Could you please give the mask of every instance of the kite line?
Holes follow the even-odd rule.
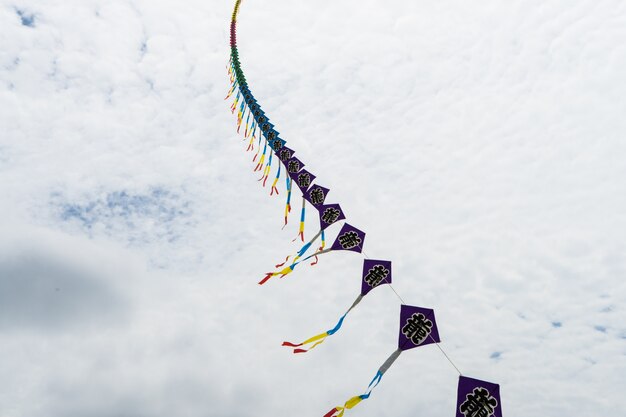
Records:
[[[327,204],[326,199],[329,189],[315,183],[316,176],[304,168],[305,164],[294,155],[295,151],[287,146],[250,90],[242,69],[237,48],[236,29],[241,0],[236,0],[230,26],[230,57],[228,65],[228,73],[231,84],[225,100],[234,98],[230,109],[237,119],[237,133],[242,133],[247,145],[247,151],[255,152],[252,161],[256,163],[254,171],[262,173],[258,181],[265,187],[270,176],[273,163],[276,159],[276,174],[271,183],[270,196],[280,194],[278,186],[282,172],[284,172],[286,196],[283,229],[288,223],[292,196],[297,188],[302,196],[299,228],[296,238],[304,242],[304,238],[307,202],[315,210],[320,224],[318,232],[296,252],[286,257],[283,262],[275,265],[276,270],[265,274],[258,285],[264,285],[272,278],[277,276],[281,278],[292,273],[299,264],[311,260],[310,265],[317,264],[321,255],[341,251],[357,252],[364,256],[361,280],[361,291],[352,304],[332,328],[298,343],[284,341],[283,346],[293,349],[293,353],[300,354],[310,351],[338,332],[347,316],[371,290],[381,285],[389,285],[400,301],[400,325],[397,349],[383,362],[363,394],[348,399],[343,405],[332,408],[324,417],[339,417],[370,396],[372,391],[380,382],[384,374],[398,358],[403,351],[434,343],[459,374],[457,393],[456,417],[502,417],[502,410],[499,385],[493,383],[464,376],[440,345],[439,332],[433,309],[407,305],[391,284],[392,274],[391,261],[370,259],[363,251],[366,233],[346,222],[346,217],[339,203]],[[342,226],[332,244],[326,245],[325,233],[328,228],[343,221]],[[316,250],[312,249],[319,238],[320,243]]]

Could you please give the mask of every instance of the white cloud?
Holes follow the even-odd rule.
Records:
[[[295,357],[279,345],[331,327],[358,293],[361,256],[349,253],[325,255],[316,267],[300,266],[292,275],[259,288],[255,282],[294,249],[300,198],[295,195],[290,225],[281,231],[285,192],[271,199],[260,185],[226,102],[230,2],[116,1],[46,1],[1,2],[0,11],[0,237],[1,310],[10,313],[0,318],[0,403],[5,416],[162,416],[320,415],[364,389],[379,365],[396,347],[398,301],[389,289],[375,290],[349,316],[340,332],[310,354]],[[351,223],[367,232],[366,254],[394,261],[394,286],[408,303],[435,308],[444,348],[465,374],[501,383],[505,416],[618,415],[626,406],[621,392],[626,371],[624,309],[626,202],[622,179],[626,177],[625,118],[626,10],[621,2],[523,1],[477,4],[451,0],[440,2],[275,2],[243,2],[238,29],[240,57],[250,86],[278,130],[346,212]],[[349,413],[356,415],[445,416],[453,414],[457,375],[434,346],[403,353],[367,401]],[[62,303],[35,290],[58,288],[52,282],[62,282]],[[307,237],[315,231],[315,220],[309,211]]]

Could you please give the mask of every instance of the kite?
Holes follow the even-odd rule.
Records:
[[[369,384],[364,394],[355,396],[346,401],[344,405],[335,407],[328,412],[324,417],[342,417],[347,409],[351,409],[357,405],[362,401],[370,397],[372,391],[380,382],[385,373],[397,359],[403,351],[427,345],[433,343],[439,343],[440,340],[433,310],[415,306],[401,305],[400,316],[400,326],[398,340],[398,347],[388,358],[378,370],[376,374]]]
[[[304,162],[295,156],[295,151],[288,147],[250,90],[240,64],[236,41],[236,24],[241,0],[236,0],[230,27],[230,58],[228,66],[228,73],[231,84],[225,100],[235,98],[230,108],[237,119],[237,130],[239,134],[243,125],[243,137],[247,144],[246,151],[255,152],[252,160],[255,172],[260,172],[262,176],[258,180],[265,187],[269,179],[274,161],[278,159],[276,173],[271,185],[270,196],[280,194],[277,185],[284,171],[286,194],[283,228],[287,225],[292,206],[291,201],[294,188],[298,188],[303,196],[298,233],[294,241],[298,239],[305,243],[304,231],[307,203],[318,211],[320,230],[294,255],[287,256],[284,262],[276,265],[277,271],[267,273],[258,284],[263,284],[275,276],[283,277],[291,273],[299,263],[315,258],[311,265],[317,264],[319,255],[335,251],[349,251],[362,253],[366,233],[345,222],[330,247],[326,247],[325,232],[330,226],[347,219],[340,204],[326,202],[329,189],[315,183],[317,177],[305,167]],[[463,376],[459,370],[439,345],[440,340],[433,309],[406,305],[396,292],[401,302],[398,347],[381,366],[363,394],[350,398],[343,406],[334,407],[324,417],[342,417],[345,412],[370,396],[372,391],[380,382],[383,376],[403,351],[435,343],[446,358],[460,374],[456,411],[456,417],[502,417],[499,385]],[[370,291],[380,285],[387,284],[391,287],[391,262],[365,258],[363,265],[361,293],[333,328],[299,343],[283,342],[283,346],[294,348],[293,353],[305,353],[318,346],[340,329],[346,317]],[[312,254],[306,255],[319,237],[322,243]]]
[[[295,344],[290,342],[283,342],[282,346],[294,348],[293,353],[304,353],[311,350],[325,341],[327,337],[336,333],[341,327],[348,313],[360,303],[364,296],[368,294],[371,290],[381,285],[391,283],[391,261],[380,260],[364,259],[363,266],[361,292],[357,297],[351,306],[340,318],[336,325],[332,329],[307,339],[299,344]],[[307,345],[311,345],[307,348],[303,348]]]
[[[502,417],[502,413],[499,386],[500,385],[463,376],[460,376],[459,381],[456,413],[456,417]]]

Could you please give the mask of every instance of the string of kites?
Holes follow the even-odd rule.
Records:
[[[291,196],[296,186],[302,195],[302,206],[298,236],[304,243],[304,227],[307,201],[317,212],[321,229],[296,253],[287,257],[283,263],[276,265],[277,270],[266,274],[259,284],[263,285],[275,276],[283,277],[293,272],[297,265],[312,259],[311,265],[316,265],[319,255],[336,251],[350,251],[362,253],[366,234],[345,221],[334,241],[328,248],[325,239],[325,230],[332,225],[346,219],[340,204],[326,204],[326,199],[329,189],[314,183],[316,176],[304,168],[305,164],[294,155],[295,151],[288,147],[250,91],[240,64],[236,41],[236,24],[241,0],[236,0],[230,27],[230,41],[231,53],[228,68],[231,86],[226,98],[235,97],[230,111],[237,114],[237,133],[243,131],[244,139],[249,139],[247,151],[253,151],[256,143],[258,148],[252,161],[256,163],[255,170],[262,173],[261,180],[264,187],[267,183],[274,159],[278,159],[276,175],[272,181],[270,195],[279,194],[277,184],[284,169],[287,195],[284,218],[286,226],[291,208]],[[332,408],[324,417],[342,417],[347,409],[351,409],[370,396],[371,392],[379,383],[385,373],[404,351],[435,343],[459,373],[456,417],[502,417],[501,399],[498,384],[463,376],[439,345],[440,339],[433,309],[405,304],[399,296],[401,301],[399,334],[397,348],[380,367],[363,394],[348,399],[343,405]],[[390,285],[392,277],[391,261],[365,258],[363,262],[361,292],[334,327],[299,343],[283,342],[283,346],[289,347],[297,354],[307,352],[318,346],[340,329],[346,317],[372,289],[385,284]],[[322,242],[317,249],[308,254],[311,248],[319,238]]]

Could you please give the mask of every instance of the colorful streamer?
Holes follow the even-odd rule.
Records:
[[[400,313],[400,325],[398,343],[398,347],[383,364],[378,370],[364,394],[355,396],[346,401],[343,406],[337,406],[330,410],[324,417],[340,417],[344,415],[346,409],[350,409],[354,407],[362,401],[370,397],[372,391],[380,382],[384,374],[400,355],[403,351],[433,343],[439,343],[440,341],[433,310],[416,306],[402,305]]]
[[[342,250],[358,252],[361,253],[365,238],[365,233],[345,222],[333,244],[330,248],[320,249],[311,255],[302,258],[317,238],[321,236],[323,229],[318,232],[312,240],[302,247],[292,261],[290,265],[278,271],[268,272],[264,278],[258,283],[261,285],[265,284],[269,279],[275,276],[282,278],[292,272],[298,264],[307,260],[325,253]],[[285,264],[275,265],[280,268]],[[288,255],[287,260],[291,257]]]
[[[369,398],[373,389],[378,385],[382,378],[382,377],[400,355],[403,351],[400,349],[396,349],[389,357],[378,370],[375,376],[369,384],[365,393],[360,395],[355,396],[346,401],[343,406],[336,406],[323,416],[326,417],[339,417],[344,416],[345,410],[354,408],[357,405],[362,401]]]
[[[293,353],[304,353],[309,351],[316,347],[325,341],[327,337],[335,334],[341,327],[348,313],[360,303],[364,296],[368,294],[372,289],[384,284],[391,284],[391,261],[365,259],[363,263],[363,268],[361,288],[361,292],[357,297],[351,306],[340,318],[336,325],[331,329],[317,335],[309,338],[302,342],[297,344],[290,342],[283,342],[282,346],[294,348]]]

